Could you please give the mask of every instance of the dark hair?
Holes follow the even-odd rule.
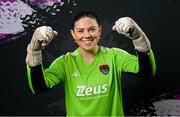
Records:
[[[74,15],[72,19],[71,29],[74,29],[75,23],[77,21],[82,18],[87,17],[91,18],[96,20],[97,24],[100,25],[100,23],[99,19],[95,13],[88,11],[84,11],[80,12]]]

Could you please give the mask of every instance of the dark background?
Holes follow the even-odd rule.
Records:
[[[143,0],[113,0],[109,1],[101,0],[94,1],[90,0],[80,0],[78,3],[78,7],[76,11],[83,10],[90,10],[96,13],[101,18],[103,29],[102,41],[100,43],[105,46],[114,46],[122,48],[128,51],[133,47],[130,42],[125,37],[121,36],[118,37],[116,33],[111,31],[111,27],[117,19],[124,16],[128,16],[132,18],[136,21],[146,34],[151,42],[156,59],[157,71],[156,76],[150,79],[144,79],[124,76],[122,83],[123,83],[123,95],[125,111],[126,116],[127,115],[131,114],[127,111],[130,110],[131,106],[136,104],[153,98],[166,93],[180,89],[179,64],[180,59],[179,54],[180,47],[179,38],[180,4],[180,0],[151,0],[147,1]],[[46,93],[38,95],[33,95],[29,89],[26,74],[26,66],[25,61],[27,44],[30,42],[31,36],[27,31],[25,35],[13,40],[0,44],[0,88],[1,92],[0,103],[0,115],[65,115],[63,86],[60,85]],[[62,39],[55,39],[49,47],[44,52],[44,61],[46,67],[58,56],[68,51],[73,51],[76,47],[69,33],[68,27],[69,23],[69,16],[63,16],[59,21],[51,25],[56,27],[60,32]]]

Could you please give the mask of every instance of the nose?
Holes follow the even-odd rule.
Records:
[[[89,31],[85,31],[84,33],[84,37],[87,38],[91,37],[91,33]]]

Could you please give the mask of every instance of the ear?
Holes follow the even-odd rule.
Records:
[[[75,36],[73,28],[72,30],[71,28],[70,32],[74,40],[75,40]]]
[[[102,28],[101,24],[99,27],[99,36],[101,36]]]

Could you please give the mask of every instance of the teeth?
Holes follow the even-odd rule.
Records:
[[[93,40],[82,40],[83,43],[88,46],[91,45],[92,41]]]
[[[89,42],[93,40],[91,40],[81,40],[84,42]]]
[[[88,41],[84,41],[82,42],[88,43],[92,42],[90,40]]]

